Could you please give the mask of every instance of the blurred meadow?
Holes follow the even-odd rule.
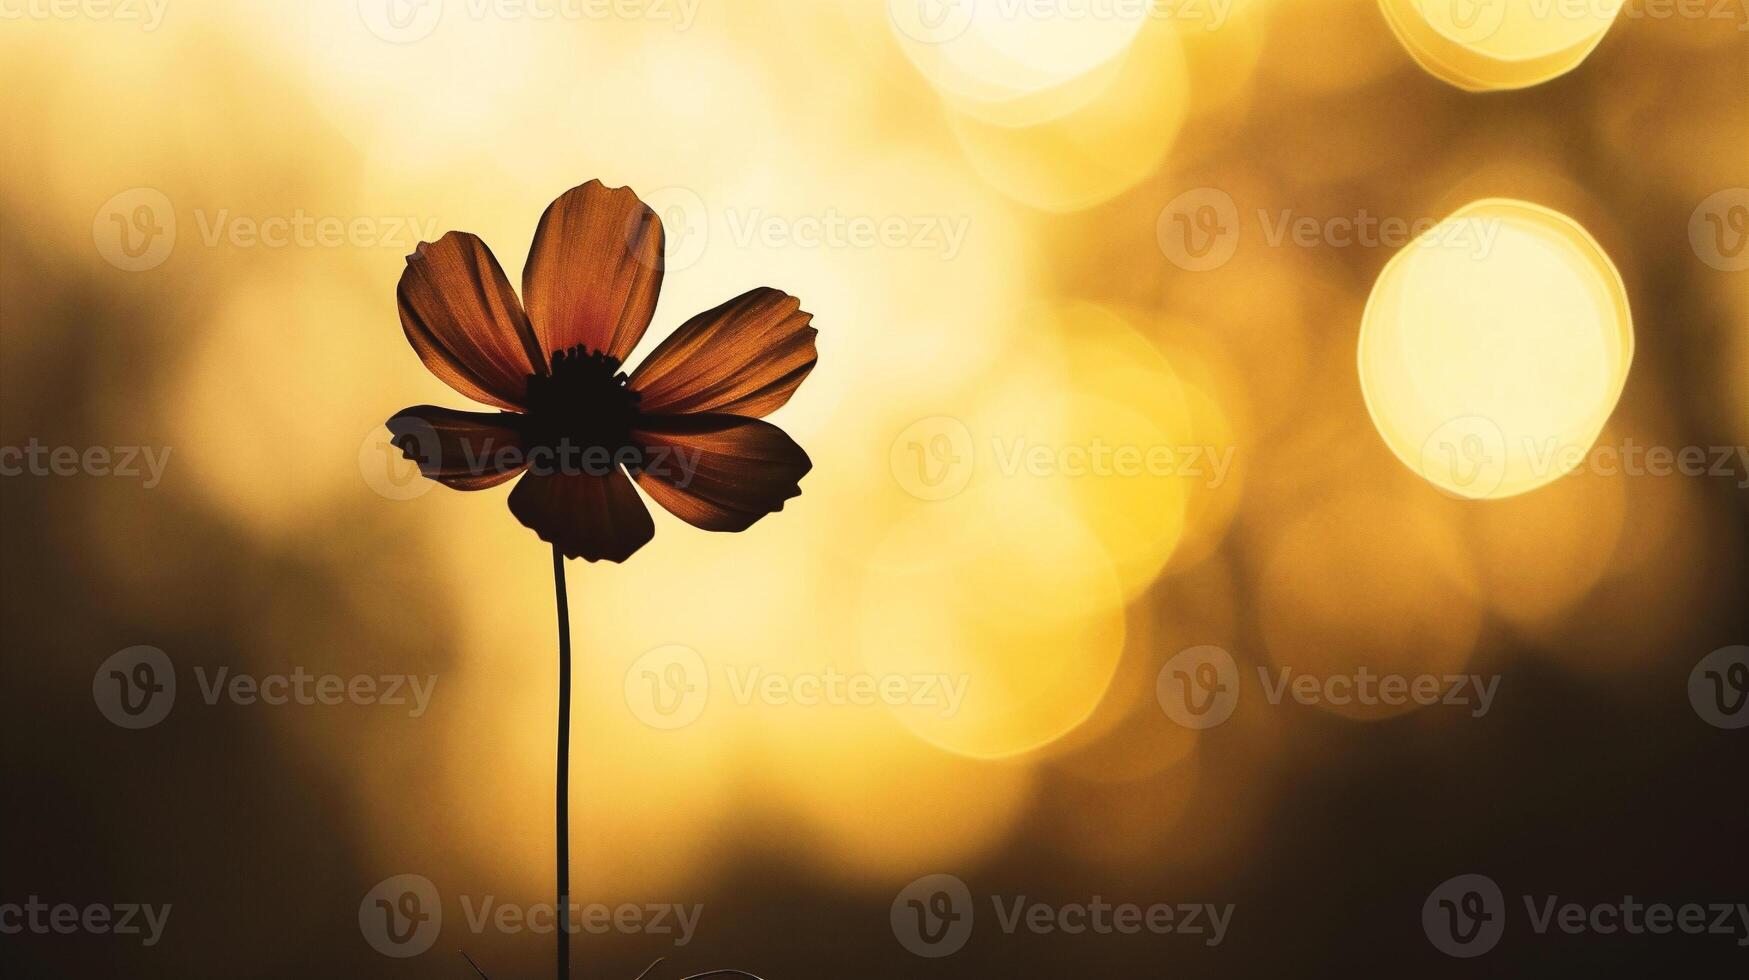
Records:
[[[554,644],[549,549],[505,510],[506,487],[466,495],[422,482],[388,445],[382,421],[407,404],[475,408],[420,367],[396,320],[394,286],[414,245],[453,229],[478,233],[518,284],[535,222],[550,199],[591,177],[635,189],[669,233],[664,295],[634,363],[688,316],[758,285],[796,294],[819,328],[819,368],[774,419],[814,458],[802,496],[743,535],[707,535],[654,508],[656,539],[626,565],[570,565],[577,663],[571,841],[577,894],[594,902],[703,901],[701,936],[684,949],[634,934],[580,939],[578,975],[631,976],[660,954],[686,969],[738,966],[772,977],[1137,972],[1234,975],[1310,960],[1437,973],[1416,921],[1426,888],[1472,865],[1538,867],[1588,888],[1586,852],[1613,844],[1633,887],[1733,881],[1744,854],[1683,879],[1684,863],[1744,812],[1683,692],[1697,659],[1745,637],[1749,612],[1749,313],[1749,7],[1628,4],[1527,56],[1417,33],[1422,2],[1331,0],[940,4],[874,0],[392,0],[13,2],[0,9],[0,446],[158,447],[162,480],[24,474],[2,478],[10,830],[5,893],[157,896],[178,913],[159,947],[27,936],[14,945],[30,969],[135,976],[468,976],[460,945],[498,977],[544,970],[548,945],[530,935],[468,934],[458,914],[423,958],[388,960],[359,939],[357,899],[386,876],[417,870],[449,893],[540,902],[550,886]],[[1595,445],[1729,450],[1727,473],[1684,477],[1589,465],[1508,500],[1449,495],[1392,453],[1356,370],[1357,339],[1375,281],[1416,231],[1488,197],[1529,201],[1577,221],[1613,263],[1632,311],[1632,355]],[[919,960],[894,941],[887,908],[907,882],[943,871],[995,892],[1234,900],[1241,912],[1228,946],[980,937],[955,959]],[[91,672],[135,643],[162,648],[181,669],[436,676],[430,708],[206,706],[186,675],[174,715],[146,733],[114,729],[91,706]],[[1500,676],[1500,703],[1487,719],[1444,706],[1268,705],[1258,670]],[[733,694],[737,678],[836,674],[963,679],[964,705],[802,704]],[[1178,652],[1207,644],[1231,652],[1242,705],[1226,725],[1197,731],[1164,712],[1156,680]],[[643,683],[664,670],[693,671],[711,697],[691,723],[665,728]]]

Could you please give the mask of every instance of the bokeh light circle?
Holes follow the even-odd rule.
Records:
[[[1603,39],[1623,6],[1623,0],[1579,0],[1575,3],[1552,0],[1380,0],[1384,15],[1405,48],[1425,70],[1450,84],[1471,91],[1514,89],[1540,84],[1575,69]]]
[[[1489,199],[1469,204],[1393,256],[1376,281],[1363,316],[1358,355],[1360,382],[1376,429],[1397,458],[1437,487],[1456,496],[1477,499],[1510,497],[1552,482],[1582,463],[1619,400],[1632,359],[1634,342],[1625,285],[1599,244],[1573,220],[1546,208],[1520,201]]]
[[[906,55],[937,91],[961,104],[987,103],[995,106],[1089,78],[1093,84],[1067,100],[1067,106],[1084,99],[1110,80],[1108,67],[1123,56],[1150,16],[1146,5],[1005,4],[959,0],[887,0],[892,33]]]
[[[1007,758],[1040,749],[1069,733],[1089,717],[1105,695],[1120,660],[1125,638],[1124,600],[1118,577],[1097,538],[1068,511],[1043,496],[989,488],[969,491],[951,501],[924,506],[897,526],[870,556],[863,587],[859,628],[864,669],[880,677],[942,677],[963,688],[965,696],[952,712],[932,705],[896,706],[893,713],[913,734],[942,749],[977,758]]]

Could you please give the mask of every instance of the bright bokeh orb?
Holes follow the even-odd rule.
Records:
[[[1193,101],[1184,45],[1178,30],[1169,22],[1155,21],[1136,39],[1128,57],[1115,64],[1115,75],[1095,97],[1042,121],[1021,123],[1012,118],[993,118],[989,112],[958,112],[949,117],[954,134],[968,161],[983,180],[1017,202],[1045,211],[1068,212],[1089,208],[1124,192],[1156,172],[1177,139]]]
[[[918,509],[870,553],[861,596],[859,632],[864,670],[881,677],[945,677],[965,693],[956,707],[907,703],[891,709],[904,726],[926,742],[960,755],[988,759],[1021,755],[1051,745],[1086,721],[1106,694],[1117,667],[1125,640],[1124,600],[1118,577],[1097,539],[1067,510],[1039,491],[999,484]]]
[[[1061,112],[1092,95],[1110,80],[1110,71],[1149,18],[1146,5],[1106,5],[1098,16],[1074,5],[927,2],[923,0],[888,0],[889,23],[902,49],[928,81],[944,96],[968,109],[984,103],[1000,113],[1005,105],[1030,102],[1053,90],[1062,90],[1060,98],[1044,98]]]
[[[1404,0],[1380,0],[1386,19],[1407,50],[1425,70],[1450,84],[1471,91],[1514,89],[1537,85],[1575,69],[1603,39],[1623,5],[1623,0]]]
[[[1634,342],[1628,301],[1621,277],[1597,242],[1574,221],[1554,211],[1525,202],[1494,199],[1469,204],[1404,248],[1383,269],[1368,300],[1360,333],[1358,359],[1361,386],[1375,426],[1393,453],[1414,471],[1447,493],[1471,499],[1509,498],[1549,483],[1582,464],[1619,399],[1632,359]]]

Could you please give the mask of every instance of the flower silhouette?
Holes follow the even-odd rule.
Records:
[[[628,375],[619,370],[652,321],[663,276],[664,235],[659,217],[630,190],[591,181],[558,197],[541,217],[525,268],[521,301],[488,247],[473,234],[451,232],[411,254],[396,293],[405,335],[428,369],[458,392],[502,411],[484,414],[419,405],[388,420],[395,444],[429,478],[461,491],[482,490],[521,476],[508,501],[513,515],[568,557],[623,562],[654,536],[650,513],[632,483],[684,521],[710,531],[741,531],[800,493],[799,480],[812,468],[808,456],[785,432],[761,419],[786,402],[816,364],[815,331],[797,299],[773,288],[757,288],[685,322]]]

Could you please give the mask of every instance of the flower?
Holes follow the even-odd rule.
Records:
[[[652,520],[632,481],[681,520],[710,531],[741,531],[800,493],[799,480],[812,468],[808,456],[787,434],[761,419],[786,402],[816,364],[815,331],[797,299],[773,288],[757,288],[685,322],[628,375],[619,370],[652,321],[663,276],[664,235],[659,217],[630,190],[591,181],[558,197],[543,214],[531,245],[520,301],[490,249],[474,234],[450,232],[410,254],[396,294],[405,335],[427,368],[458,392],[502,411],[488,414],[417,405],[388,420],[394,443],[429,478],[460,491],[482,490],[522,476],[507,499],[513,515],[568,557],[623,562],[654,536]]]

